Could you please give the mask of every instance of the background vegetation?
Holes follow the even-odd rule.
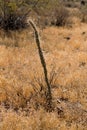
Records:
[[[27,26],[27,21],[26,23],[27,17],[32,17],[33,15],[37,17],[35,18],[38,24],[38,26],[42,25],[43,26],[49,25],[64,26],[69,24],[70,26],[71,22],[70,17],[72,14],[70,13],[70,9],[73,8],[73,9],[77,8],[79,13],[81,13],[79,17],[81,18],[82,22],[86,22],[87,21],[86,14],[87,2],[86,0],[82,2],[83,1],[69,0],[71,1],[65,0],[66,1],[62,0],[63,1],[59,0],[32,0],[34,1],[28,0],[17,0],[19,1],[13,0],[7,0],[9,1],[4,0],[0,0],[0,26],[5,30],[16,30],[22,28],[26,28]],[[69,21],[70,19],[70,23]]]

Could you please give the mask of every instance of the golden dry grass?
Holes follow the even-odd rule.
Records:
[[[63,28],[49,27],[41,31],[40,32],[42,47],[44,55],[46,60],[47,66],[49,73],[50,78],[50,73],[53,67],[55,71],[56,72],[55,76],[56,80],[52,84],[52,92],[55,109],[51,114],[45,111],[43,106],[38,107],[37,104],[44,104],[44,97],[39,94],[36,90],[40,87],[36,81],[38,78],[43,84],[45,86],[43,79],[43,73],[40,62],[35,42],[33,39],[33,32],[28,29],[22,32],[14,32],[8,37],[0,32],[1,35],[0,40],[0,104],[1,102],[0,109],[0,130],[87,130],[87,24],[83,24],[79,23],[81,24],[76,26],[72,28]],[[9,105],[9,109],[4,105]],[[28,101],[28,104],[25,103]]]

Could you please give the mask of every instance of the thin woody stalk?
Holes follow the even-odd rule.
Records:
[[[35,34],[35,38],[38,49],[38,51],[40,59],[44,73],[45,81],[48,89],[47,94],[47,103],[48,107],[47,105],[48,108],[52,108],[52,100],[51,87],[49,83],[48,76],[48,72],[46,66],[45,58],[44,58],[42,50],[40,45],[40,41],[38,32],[36,27],[32,20],[29,20],[29,22],[33,29]]]

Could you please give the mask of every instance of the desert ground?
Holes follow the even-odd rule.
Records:
[[[43,71],[40,61],[37,48],[35,41],[34,34],[33,30],[29,26],[29,28],[21,32],[13,32],[7,36],[1,29],[0,34],[0,130],[87,130],[87,23],[82,23],[77,19],[75,19],[75,24],[71,27],[60,27],[50,26],[43,29],[38,28],[41,44],[42,49],[46,62],[49,78],[49,82],[52,78],[51,87],[53,100],[54,110],[50,113],[45,110],[44,105],[45,101],[44,90],[46,88]],[[42,84],[42,91],[39,90]]]

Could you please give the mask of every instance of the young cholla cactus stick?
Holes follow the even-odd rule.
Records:
[[[33,29],[35,34],[35,38],[38,49],[38,51],[41,63],[43,68],[45,80],[46,84],[48,89],[46,97],[47,101],[47,106],[49,110],[48,111],[52,110],[52,100],[51,87],[49,83],[48,76],[48,72],[46,66],[45,58],[44,58],[42,50],[40,44],[40,40],[38,32],[36,26],[32,20],[29,20],[29,22]]]

